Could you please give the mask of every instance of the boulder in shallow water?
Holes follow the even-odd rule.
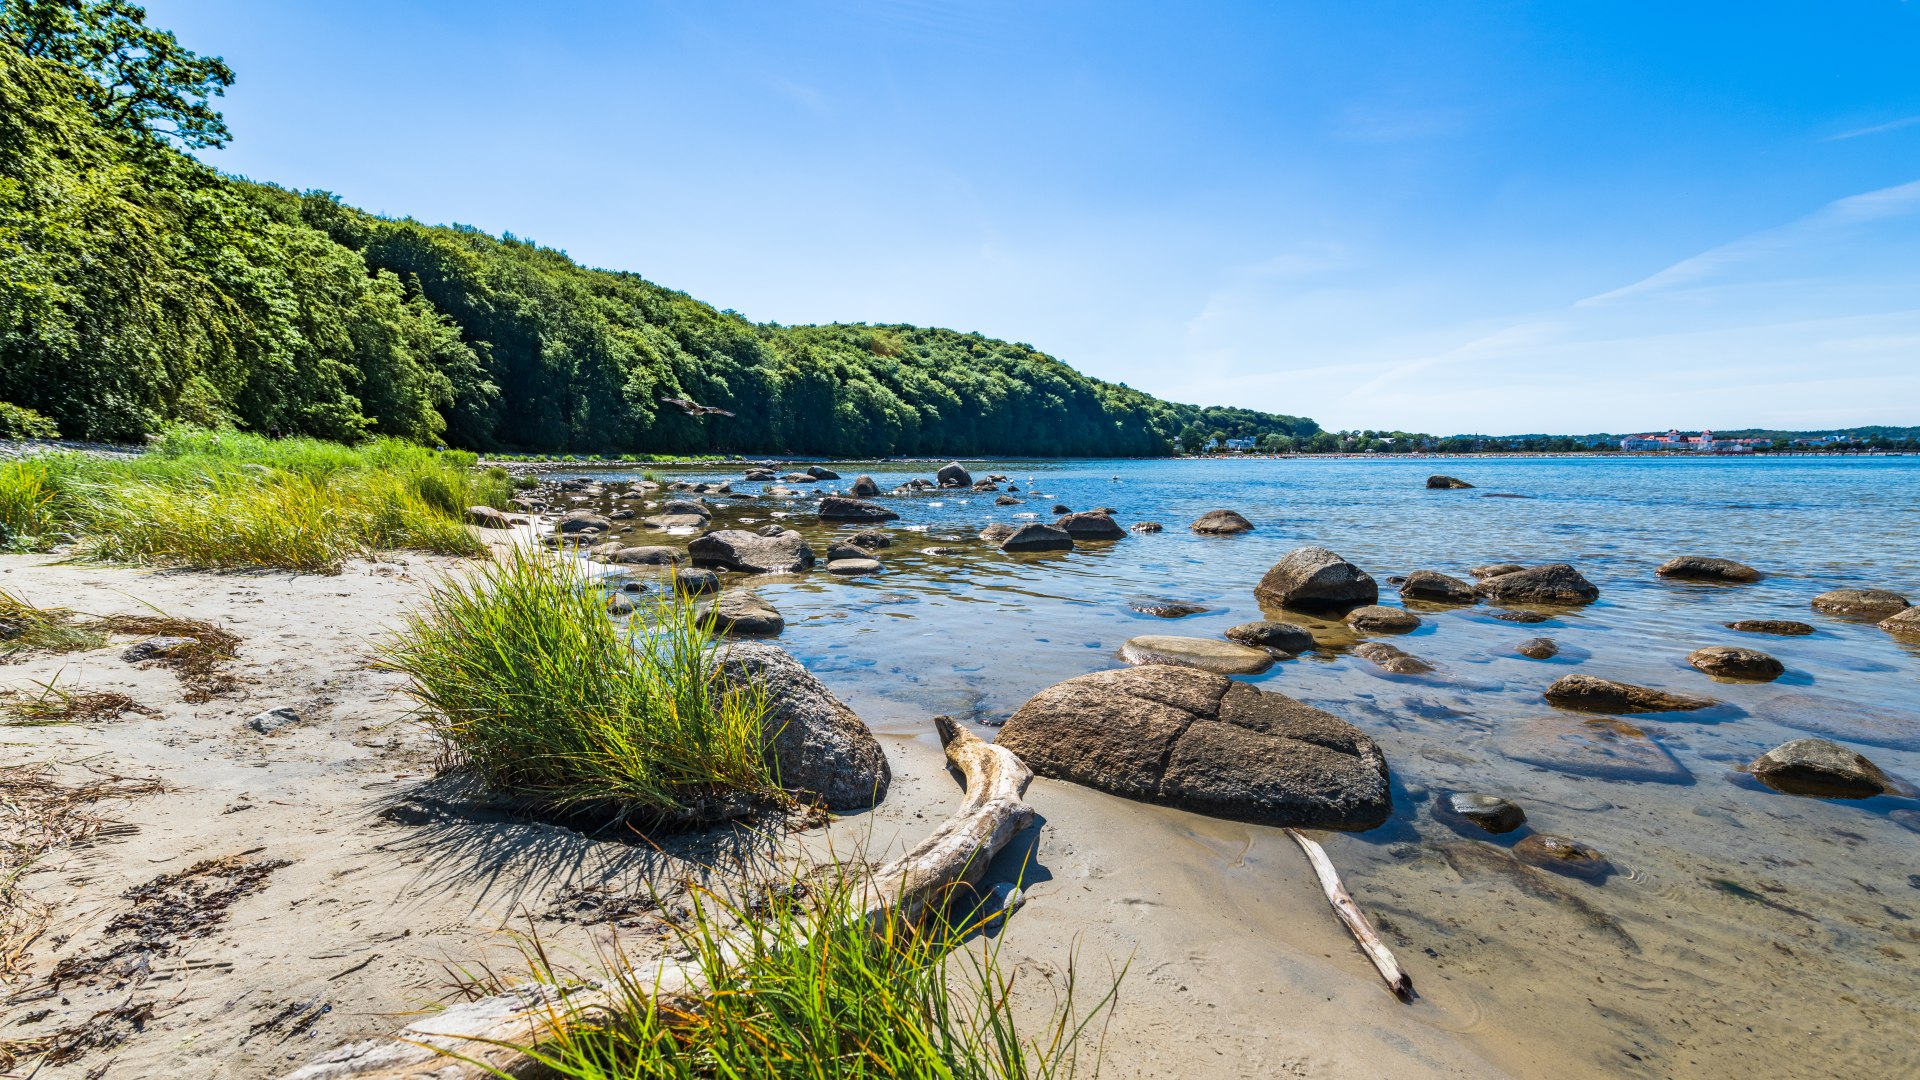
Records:
[[[1008,722],[997,739],[1041,775],[1071,781],[1127,797],[1235,820],[1280,826],[1365,830],[1386,821],[1391,809],[1387,762],[1370,738],[1339,718],[1279,694],[1267,693],[1217,674],[1182,666],[1153,665],[1098,672],[1062,682],[1035,695]]]
[[[1346,621],[1356,631],[1375,633],[1406,633],[1418,628],[1421,622],[1417,615],[1404,609],[1375,605],[1367,605],[1349,612]]]
[[[1294,550],[1268,570],[1254,590],[1258,600],[1281,606],[1309,610],[1346,609],[1378,602],[1378,586],[1368,574],[1325,547],[1311,546]]]
[[[574,510],[566,513],[559,520],[556,526],[557,531],[561,533],[576,533],[588,531],[605,532],[611,528],[611,521],[601,515],[585,510]]]
[[[1435,801],[1435,813],[1442,821],[1455,826],[1465,824],[1486,833],[1501,834],[1512,832],[1526,822],[1526,814],[1522,808],[1508,800],[1497,796],[1475,793],[1453,793]]]
[[[1477,579],[1484,579],[1520,571],[1526,569],[1524,565],[1516,563],[1496,563],[1469,568],[1469,573]]]
[[[707,518],[711,516],[711,510],[704,503],[692,500],[677,499],[665,502],[660,508],[660,514],[670,516],[692,516],[702,518]]]
[[[1778,636],[1806,636],[1816,633],[1815,627],[1803,622],[1788,620],[1742,620],[1726,624],[1729,629],[1747,633],[1766,634]]]
[[[713,632],[724,636],[740,638],[764,638],[780,636],[784,629],[784,618],[772,605],[750,590],[728,590],[717,598],[701,602],[696,608],[696,618]]]
[[[1429,489],[1472,489],[1475,485],[1458,478],[1442,474],[1436,474],[1428,477],[1425,486]]]
[[[957,462],[952,462],[940,468],[936,474],[936,483],[941,487],[970,487],[973,482],[970,472]]]
[[[1708,646],[1694,651],[1687,658],[1687,662],[1693,667],[1717,678],[1758,682],[1772,681],[1785,673],[1784,665],[1777,659],[1761,651],[1734,646]]]
[[[1761,755],[1751,765],[1751,772],[1770,787],[1791,794],[1830,798],[1861,799],[1897,791],[1897,785],[1874,763],[1859,753],[1826,739],[1806,738],[1787,742]]]
[[[821,499],[818,509],[819,518],[824,521],[857,522],[874,522],[898,519],[899,514],[872,501],[836,496],[828,496]]]
[[[1000,544],[1015,534],[1017,528],[1011,524],[1001,523],[995,523],[986,527],[978,534],[978,538],[983,541],[996,544]]]
[[[1890,633],[1907,636],[1920,636],[1920,608],[1910,607],[1883,620],[1878,624],[1879,628]]]
[[[1134,524],[1130,527],[1132,532],[1141,533],[1159,533],[1163,531],[1164,527],[1161,523],[1153,521],[1142,521]]]
[[[1626,721],[1610,717],[1576,720],[1553,716],[1509,726],[1500,737],[1500,751],[1509,759],[1556,771],[1614,781],[1692,784],[1692,774],[1645,730]]]
[[[1144,635],[1127,640],[1120,649],[1120,657],[1131,665],[1168,664],[1188,666],[1220,674],[1256,674],[1266,670],[1274,661],[1270,654],[1262,650],[1216,639],[1167,635]]]
[[[867,726],[794,658],[773,643],[741,641],[725,644],[716,652],[716,684],[724,690],[762,695],[769,709],[761,721],[764,742],[781,786],[820,797],[830,810],[842,811],[872,806],[886,796],[891,774],[884,752]]]
[[[1001,495],[995,499],[995,505],[1003,507],[1006,506],[1021,505],[1024,501],[1010,495]]]
[[[1753,567],[1729,559],[1698,556],[1678,556],[1657,567],[1655,572],[1660,577],[1674,579],[1713,581],[1736,583],[1749,583],[1761,580],[1763,575]]]
[[[1225,631],[1225,636],[1231,640],[1253,647],[1272,649],[1292,654],[1297,654],[1312,651],[1316,646],[1311,634],[1303,628],[1288,623],[1273,621],[1261,621],[1237,625]]]
[[[1154,597],[1137,597],[1128,601],[1128,605],[1133,611],[1160,618],[1175,619],[1208,612],[1209,608],[1205,605]]]
[[[617,564],[630,565],[672,565],[678,563],[683,556],[679,549],[663,546],[641,546],[623,547],[606,556],[606,561]]]
[[[1409,574],[1398,586],[1402,598],[1438,603],[1472,604],[1479,598],[1474,587],[1465,581],[1430,570],[1416,570]]]
[[[1391,674],[1408,675],[1418,675],[1431,673],[1436,669],[1432,664],[1384,642],[1370,641],[1356,646],[1352,652]]]
[[[1513,855],[1523,863],[1565,875],[1591,879],[1604,878],[1613,868],[1601,852],[1577,840],[1549,833],[1536,833],[1522,839],[1513,847]]]
[[[1558,655],[1559,649],[1557,643],[1550,638],[1542,637],[1534,637],[1526,640],[1515,646],[1515,650],[1522,655],[1533,659],[1540,660],[1551,659]]]
[[[694,567],[679,569],[674,576],[674,589],[679,594],[690,597],[704,596],[718,591],[720,587],[719,578],[712,570]]]
[[[1825,614],[1876,621],[1886,619],[1908,609],[1911,605],[1905,596],[1885,590],[1873,589],[1839,589],[1820,594],[1811,601],[1813,609]]]
[[[856,477],[850,488],[850,494],[857,498],[865,499],[872,498],[881,494],[876,481],[870,476],[864,474]]]
[[[1192,523],[1190,529],[1197,533],[1217,535],[1230,535],[1253,531],[1255,527],[1249,520],[1239,513],[1230,509],[1220,509],[1206,513]]]
[[[841,479],[840,474],[830,469],[820,466],[810,466],[805,471],[817,480],[826,481]]]
[[[860,548],[868,550],[883,549],[892,546],[892,537],[887,533],[878,529],[857,531],[847,537],[847,543]]]
[[[844,576],[863,576],[881,573],[884,568],[880,561],[872,558],[842,558],[830,560],[826,565],[826,569],[829,573]]]
[[[1075,542],[1116,540],[1125,537],[1128,533],[1104,513],[1090,511],[1064,515],[1054,523],[1054,527],[1066,532]]]
[[[1556,706],[1584,711],[1617,714],[1699,710],[1717,704],[1713,699],[1673,693],[1582,674],[1569,674],[1557,680],[1546,689],[1544,696]]]
[[[748,573],[797,573],[810,568],[814,562],[814,554],[802,535],[789,529],[769,537],[742,530],[718,530],[696,538],[688,544],[688,555],[696,566],[723,568]]]
[[[1008,552],[1037,552],[1063,550],[1073,550],[1074,539],[1063,530],[1043,523],[1034,522],[1019,527],[1005,536],[1000,542],[1001,550]],[[983,538],[988,534],[983,532]]]
[[[1529,568],[1482,578],[1475,589],[1481,595],[1500,602],[1566,605],[1587,604],[1598,600],[1599,590],[1573,567],[1563,563]]]

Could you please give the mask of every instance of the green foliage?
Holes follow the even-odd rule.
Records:
[[[383,662],[408,676],[429,726],[490,785],[562,807],[583,805],[695,823],[743,806],[737,793],[762,803],[779,798],[762,746],[763,700],[743,692],[716,692],[712,643],[685,605],[664,606],[646,631],[609,620],[602,597],[573,561],[517,549],[435,588]]]
[[[750,909],[706,892],[694,892],[688,917],[671,925],[679,951],[705,975],[706,987],[698,1002],[662,993],[637,973],[651,968],[615,955],[598,978],[615,992],[611,1012],[557,1006],[537,1047],[523,1048],[558,1076],[579,1080],[884,1080],[1050,1080],[1075,1076],[1085,1057],[1098,1072],[1097,1047],[1085,1046],[1087,1034],[1114,1002],[1118,981],[1083,1016],[1077,1011],[1073,969],[1055,987],[1054,1009],[1035,1034],[1027,1034],[1014,1019],[1016,973],[999,958],[1004,937],[969,939],[978,927],[962,920],[915,927],[845,917],[859,906],[861,884],[839,874],[822,886],[792,881],[775,893],[810,897],[808,904],[787,898]],[[536,976],[551,983],[567,980],[535,953]]]
[[[60,433],[54,422],[32,409],[0,401],[0,438],[13,439],[57,439]]]
[[[44,534],[52,530],[54,522],[52,507],[54,492],[48,482],[47,466],[42,461],[27,459],[0,462],[0,544],[8,547],[31,546]]]
[[[1090,379],[1029,345],[917,326],[762,326],[631,274],[589,269],[529,240],[366,215],[321,192],[301,194],[220,176],[146,132],[213,146],[226,134],[206,102],[232,79],[222,63],[193,56],[120,0],[0,0],[0,397],[43,412],[74,438],[134,439],[174,421],[352,440],[375,434],[470,448],[626,455],[714,453],[1144,455],[1169,453],[1174,434],[1195,422],[1236,435],[1315,427],[1301,418],[1172,404],[1127,387]],[[692,416],[660,399],[686,398],[736,414]]]

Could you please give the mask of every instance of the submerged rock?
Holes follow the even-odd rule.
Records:
[[[1522,655],[1533,659],[1542,660],[1554,658],[1559,653],[1559,648],[1556,642],[1550,638],[1542,637],[1534,637],[1526,640],[1515,646],[1516,651]]]
[[[1603,877],[1612,870],[1612,866],[1601,852],[1577,840],[1549,833],[1536,833],[1522,839],[1513,848],[1513,855],[1523,863],[1558,873],[1590,879]]]
[[[1425,486],[1429,489],[1472,489],[1475,485],[1458,478],[1442,474],[1436,474],[1428,477]]]
[[[1713,699],[1677,694],[1582,674],[1570,674],[1560,678],[1548,687],[1544,695],[1552,704],[1571,709],[1614,714],[1697,710],[1717,704]]]
[[[1757,650],[1727,646],[1708,646],[1694,651],[1686,659],[1690,665],[1717,678],[1747,681],[1770,681],[1785,673],[1784,665],[1774,657]]]
[[[1432,664],[1384,642],[1370,641],[1356,646],[1352,652],[1392,674],[1415,675],[1431,673],[1436,669]]]
[[[1509,609],[1493,612],[1493,617],[1500,620],[1522,624],[1535,624],[1552,621],[1553,615],[1546,613],[1534,611]]]
[[[830,560],[825,566],[828,573],[845,576],[860,576],[878,574],[884,569],[883,564],[878,560],[870,558],[842,558]]]
[[[1339,718],[1279,694],[1267,693],[1217,674],[1173,665],[1152,665],[1093,673],[1063,682],[1034,695],[1008,722],[997,739],[1041,775],[1077,782],[1126,797],[1241,821],[1281,826],[1365,830],[1386,821],[1391,809],[1387,762],[1370,738]]]
[[[1312,610],[1353,607],[1375,603],[1378,598],[1378,586],[1368,574],[1325,547],[1312,546],[1295,549],[1269,569],[1254,590],[1259,600],[1281,606]]]
[[[1013,530],[1001,538],[1000,549],[1007,552],[1033,552],[1063,550],[1071,550],[1074,546],[1074,539],[1065,531],[1043,523],[1033,522]],[[985,538],[997,527],[989,527],[981,536]]]
[[[885,797],[890,781],[890,769],[884,753],[868,727],[793,657],[775,644],[760,642],[730,642],[716,652],[716,684],[725,691],[758,695],[769,707],[761,722],[765,747],[782,787],[819,797],[831,811],[852,810],[873,805]]]
[[[1524,722],[1503,732],[1499,747],[1509,759],[1561,772],[1617,781],[1688,784],[1693,780],[1691,773],[1646,731],[1626,721],[1609,717],[1581,720],[1553,717]]]
[[[810,568],[815,562],[814,554],[802,535],[789,529],[769,537],[742,530],[718,530],[696,538],[688,544],[688,554],[695,566],[724,568],[749,573],[796,573]]]
[[[1920,636],[1920,608],[1910,607],[1885,619],[1878,624],[1879,628],[1893,634]]]
[[[1910,707],[1896,707],[1884,701],[1865,703],[1847,698],[1791,692],[1769,697],[1753,709],[1756,715],[1784,726],[1853,742],[1896,749],[1920,751],[1920,712]]]
[[[1724,625],[1731,629],[1742,632],[1783,636],[1806,636],[1816,632],[1815,627],[1803,622],[1787,620],[1741,620]]]
[[[1751,764],[1752,773],[1769,786],[1790,794],[1847,799],[1863,799],[1897,790],[1896,786],[1876,764],[1854,751],[1826,739],[1806,738],[1787,742],[1763,754]]]
[[[1066,532],[1075,542],[1123,539],[1127,534],[1107,513],[1095,511],[1067,514],[1056,521],[1054,527]]]
[[[1193,522],[1190,528],[1194,532],[1219,535],[1236,534],[1252,531],[1255,527],[1247,518],[1235,511],[1228,509],[1221,509],[1208,512]]]
[[[1346,621],[1353,629],[1364,632],[1389,633],[1406,633],[1418,628],[1421,622],[1417,615],[1402,608],[1395,608],[1377,605],[1368,605],[1354,610],[1348,614]]]
[[[1737,583],[1749,583],[1761,580],[1763,575],[1752,567],[1729,559],[1697,556],[1678,556],[1657,567],[1655,573],[1660,577],[1680,579],[1717,581]]]
[[[1514,831],[1526,822],[1526,815],[1521,807],[1501,797],[1475,793],[1455,793],[1435,801],[1435,814],[1444,822],[1451,824],[1466,824],[1490,834],[1504,834]]]
[[[1165,527],[1161,523],[1153,521],[1143,521],[1135,523],[1131,527],[1131,531],[1139,533],[1159,533],[1163,531]]]
[[[1476,590],[1480,595],[1503,602],[1573,605],[1591,603],[1598,599],[1599,590],[1570,565],[1562,563],[1529,568],[1486,577],[1478,582]]]
[[[1135,611],[1160,618],[1175,619],[1206,612],[1211,609],[1203,605],[1158,598],[1144,597],[1128,600],[1128,606]]]
[[[821,499],[818,509],[818,515],[822,521],[876,522],[897,519],[899,514],[876,503],[864,500],[837,496],[828,496]]]
[[[1405,599],[1414,599],[1432,602],[1472,604],[1477,601],[1478,595],[1474,587],[1469,583],[1434,571],[1416,570],[1409,574],[1399,586],[1400,595]]]
[[[1311,651],[1316,647],[1312,635],[1304,629],[1287,623],[1274,621],[1262,621],[1237,625],[1225,631],[1225,636],[1234,641],[1254,647],[1272,649],[1292,654],[1297,654]]]
[[[1216,639],[1167,635],[1144,635],[1127,640],[1120,649],[1120,657],[1130,664],[1182,665],[1220,674],[1258,674],[1273,665],[1274,658],[1263,650]]]
[[[1886,590],[1872,589],[1839,589],[1820,594],[1811,601],[1811,606],[1821,613],[1859,619],[1882,620],[1897,614],[1911,606],[1906,597]]]

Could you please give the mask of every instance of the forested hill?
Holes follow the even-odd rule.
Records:
[[[0,24],[0,398],[50,415],[69,438],[129,439],[175,419],[349,439],[376,432],[479,449],[746,453],[1132,455],[1164,454],[1181,433],[1313,435],[1318,426],[1305,418],[1176,404],[1085,376],[1032,347],[954,331],[904,326],[757,324],[631,274],[578,267],[562,253],[512,238],[367,215],[321,193],[300,194],[218,175],[182,150],[224,143],[227,130],[207,102],[233,80],[223,63],[187,52],[129,5],[82,0],[3,0]],[[682,398],[735,413],[696,417],[660,399]]]

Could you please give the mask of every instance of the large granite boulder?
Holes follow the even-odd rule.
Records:
[[[1035,695],[1008,722],[997,739],[1041,775],[1068,780],[1126,797],[1241,821],[1282,826],[1364,830],[1383,823],[1392,811],[1387,764],[1378,747],[1361,731],[1337,717],[1294,700],[1191,667],[1150,665],[1094,673],[1062,682]]]
[[[814,553],[800,533],[788,530],[772,536],[764,536],[744,530],[730,529],[711,532],[689,541],[687,554],[695,566],[721,568],[748,573],[797,573],[810,568],[814,562]]]
[[[716,651],[717,685],[727,691],[761,695],[768,707],[762,722],[764,744],[781,787],[819,797],[830,810],[843,811],[875,805],[886,795],[891,771],[879,744],[865,723],[788,653],[770,642],[730,642]]]
[[[1911,607],[1906,597],[1890,591],[1877,589],[1839,589],[1820,594],[1811,601],[1813,609],[1825,614],[1878,621],[1886,619]]]
[[[853,497],[865,499],[877,496],[881,493],[876,481],[869,475],[862,474],[856,477],[851,486],[850,493]]]
[[[865,522],[876,522],[896,519],[900,516],[895,512],[876,503],[864,500],[837,496],[828,496],[821,499],[818,510],[819,518],[824,521]]]
[[[749,590],[730,590],[714,599],[700,602],[696,607],[696,619],[715,633],[734,638],[762,638],[779,636],[784,631],[784,618],[773,606]]]
[[[1442,603],[1473,604],[1478,595],[1473,585],[1459,579],[1430,570],[1416,570],[1409,574],[1400,587],[1400,594],[1405,599]]]
[[[1729,559],[1697,556],[1678,556],[1657,567],[1655,573],[1660,577],[1673,579],[1715,581],[1734,583],[1749,583],[1761,580],[1763,575],[1753,567]]]
[[[1246,518],[1236,511],[1229,509],[1220,509],[1206,513],[1194,521],[1190,527],[1192,531],[1203,534],[1222,535],[1240,534],[1254,530],[1255,526]]]
[[[1008,552],[1030,552],[1064,550],[1071,550],[1074,546],[1074,539],[1063,530],[1043,523],[1033,522],[1019,527],[1003,537],[1000,541],[1001,550]],[[991,526],[981,534],[984,538],[997,527]]]
[[[1561,707],[1584,711],[1617,714],[1699,710],[1717,704],[1713,699],[1673,693],[1609,680],[1585,674],[1569,674],[1553,682],[1544,693],[1547,700]]]
[[[1378,585],[1368,574],[1325,547],[1310,546],[1294,550],[1269,569],[1255,588],[1256,599],[1281,606],[1309,610],[1356,607],[1375,603],[1378,598]]]
[[[957,462],[952,462],[940,468],[936,474],[936,481],[939,487],[971,487],[973,480],[969,471]]]
[[[1127,532],[1106,513],[1094,511],[1068,514],[1055,521],[1054,527],[1065,532],[1075,541],[1098,541],[1126,538]]]
[[[1599,590],[1570,565],[1562,563],[1528,568],[1483,578],[1476,584],[1476,591],[1483,596],[1500,602],[1571,605],[1591,603],[1598,599]]]
[[[1875,763],[1854,751],[1826,739],[1804,738],[1787,742],[1763,754],[1751,764],[1752,773],[1771,787],[1792,794],[1831,798],[1860,799],[1901,790]]]

